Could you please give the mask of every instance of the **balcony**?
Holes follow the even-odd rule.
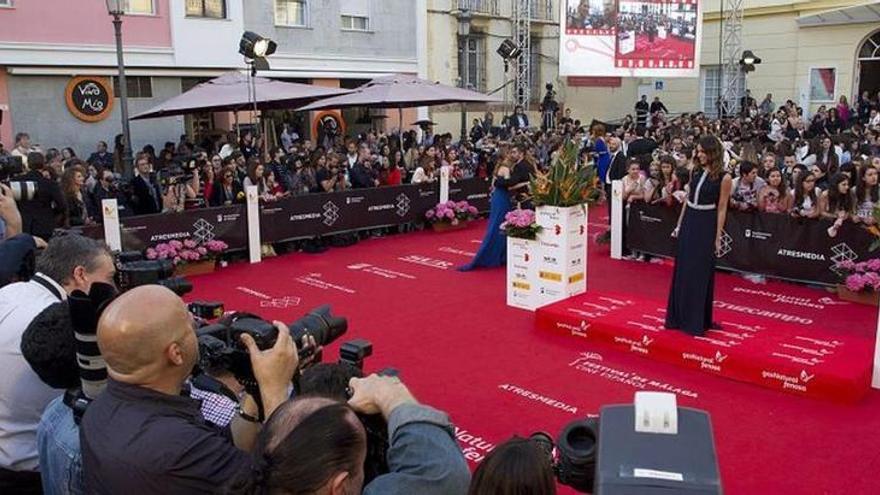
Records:
[[[473,13],[479,13],[491,15],[500,15],[499,0],[454,0],[454,10],[467,10]]]

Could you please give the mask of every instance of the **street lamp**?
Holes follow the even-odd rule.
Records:
[[[462,44],[462,51],[460,56],[465,57],[469,51],[467,45],[471,30],[471,23],[472,15],[468,9],[461,9],[458,15],[458,34]],[[460,142],[464,142],[467,136],[467,119],[465,103],[461,103],[461,115]],[[466,88],[465,70],[469,64],[460,62],[459,87]]]
[[[122,17],[125,13],[126,0],[106,0],[107,8],[109,15],[113,16],[117,56],[118,74],[118,85],[120,94],[122,126],[123,134],[123,155],[122,159],[123,167],[123,171],[126,178],[131,178],[133,174],[132,159],[131,138],[128,109],[128,96],[123,53],[122,32]]]

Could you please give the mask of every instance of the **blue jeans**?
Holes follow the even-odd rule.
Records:
[[[37,444],[39,456],[40,470],[44,495],[81,495],[85,493],[83,484],[79,429],[74,419],[72,410],[63,403],[63,395],[49,403],[42,416],[37,431]]]

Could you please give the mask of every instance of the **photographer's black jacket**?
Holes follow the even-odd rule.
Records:
[[[37,189],[33,199],[29,201],[19,201],[18,205],[22,218],[22,228],[23,232],[40,237],[47,240],[52,236],[54,229],[60,225],[61,218],[66,210],[66,205],[64,197],[58,184],[50,179],[46,179],[39,171],[31,171],[13,181],[20,182],[28,181],[36,183]]]

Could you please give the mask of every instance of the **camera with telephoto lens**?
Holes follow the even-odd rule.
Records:
[[[539,444],[548,456],[555,476],[558,482],[582,493],[592,493],[596,472],[596,465],[598,452],[599,418],[586,418],[572,421],[563,428],[555,442],[547,432],[535,432],[529,438]]]
[[[197,330],[200,355],[200,367],[204,370],[224,370],[232,373],[251,395],[257,398],[259,392],[247,348],[241,343],[240,336],[246,333],[252,337],[257,347],[261,350],[269,349],[275,345],[278,334],[278,330],[274,324],[255,315],[247,313],[235,313],[216,323],[203,326]],[[299,319],[289,324],[290,334],[297,344],[300,361],[310,357],[316,352],[314,347],[306,346],[306,336],[312,336],[317,347],[324,346],[333,342],[347,331],[347,320],[343,317],[332,316],[330,305],[324,305],[314,309]],[[361,362],[369,353],[362,352]]]
[[[182,296],[192,291],[193,287],[190,281],[182,277],[173,277],[174,265],[171,260],[145,260],[140,252],[123,252],[116,255],[116,284],[120,292],[124,292],[139,286],[155,284],[165,287],[179,296]]]

